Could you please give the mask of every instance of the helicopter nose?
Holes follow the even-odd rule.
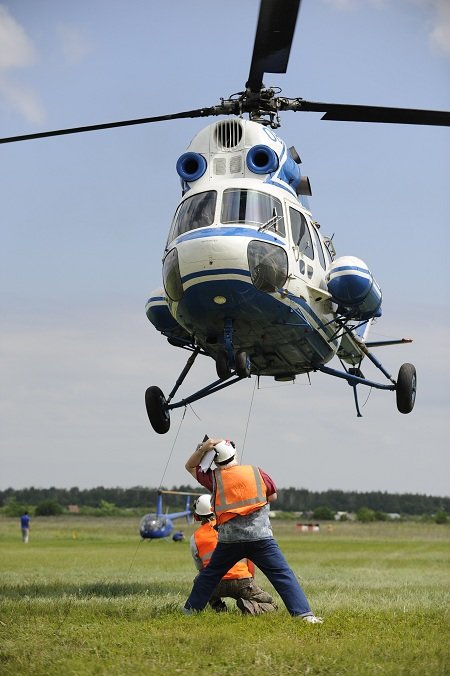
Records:
[[[222,264],[227,261],[236,261],[242,259],[242,242],[237,247],[235,241],[229,241],[236,239],[231,237],[208,237],[201,240],[197,240],[193,246],[190,242],[183,243],[179,248],[179,255],[185,265],[196,264],[200,264],[207,268],[218,263]]]

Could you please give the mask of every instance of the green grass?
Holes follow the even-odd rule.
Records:
[[[316,614],[324,616],[324,625],[309,625],[290,617],[280,601],[280,612],[255,618],[242,616],[229,599],[229,613],[217,615],[209,610],[188,618],[179,612],[189,592],[195,572],[187,542],[179,544],[168,541],[139,541],[137,520],[124,518],[57,517],[33,519],[29,545],[22,545],[18,520],[0,518],[0,675],[169,674],[319,674],[450,675],[450,526],[418,523],[335,523],[330,530],[325,524],[318,534],[300,534],[292,522],[274,522],[275,534],[291,566],[295,570]],[[261,587],[274,592],[260,572],[257,578]],[[188,536],[193,527],[184,528]]]

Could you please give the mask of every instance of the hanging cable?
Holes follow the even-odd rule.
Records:
[[[176,435],[170,451],[169,456],[164,469],[158,489],[158,490],[161,489],[162,484],[173,452],[176,443],[178,438],[182,423],[183,423],[186,413],[186,406],[184,409],[183,415],[180,421]]]
[[[130,573],[132,567],[136,557],[137,552],[141,544],[141,543],[145,540],[141,539],[138,544],[138,546],[137,546],[133,557],[130,564],[126,577],[128,577]],[[151,543],[151,540],[150,541]]]
[[[249,410],[246,426],[244,436],[243,445],[242,443],[241,462],[242,462],[244,451],[247,435],[249,424],[251,412],[252,411],[253,401],[255,393],[257,381],[257,377],[254,380],[253,392],[252,393]]]

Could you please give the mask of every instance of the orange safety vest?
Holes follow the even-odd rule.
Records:
[[[243,516],[259,509],[267,503],[267,489],[258,467],[249,465],[234,465],[227,468],[218,468],[213,470],[214,502],[214,509],[217,521],[219,525],[239,515]]]
[[[211,558],[213,552],[216,547],[218,539],[218,532],[213,528],[213,523],[209,522],[200,526],[194,533],[194,538],[197,548],[198,554],[203,564],[203,568],[207,566]],[[243,579],[253,577],[247,565],[247,559],[239,561],[224,575],[222,579]]]

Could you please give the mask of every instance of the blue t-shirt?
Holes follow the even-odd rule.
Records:
[[[21,516],[21,528],[24,529],[28,529],[29,527],[30,518],[29,515],[25,514]]]

